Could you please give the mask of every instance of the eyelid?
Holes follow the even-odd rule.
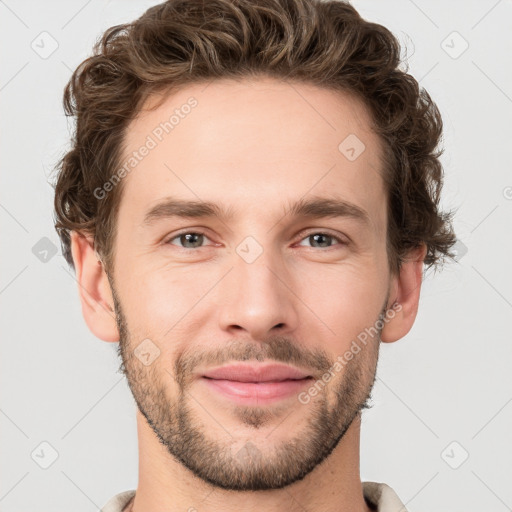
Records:
[[[209,240],[212,241],[208,234],[206,229],[200,228],[185,228],[182,230],[165,237],[163,240],[162,244],[167,245],[165,244],[173,245],[179,249],[184,249],[190,251],[191,249],[184,248],[174,244],[170,244],[171,241],[181,236],[181,235],[193,233],[194,234],[198,234],[202,235]],[[218,245],[217,243],[213,245]],[[202,246],[198,248],[203,248]]]
[[[307,228],[299,233],[298,238],[298,242],[296,243],[302,242],[305,238],[314,234],[322,234],[326,235],[335,239],[342,245],[348,245],[350,242],[350,238],[343,234],[333,232],[328,229],[314,227],[312,228]]]
[[[297,243],[299,243],[309,236],[315,234],[323,234],[331,237],[337,240],[342,245],[346,245],[350,244],[350,238],[343,234],[334,233],[330,230],[316,227],[308,228],[301,231],[297,236]],[[211,241],[212,241],[207,232],[204,228],[185,228],[164,238],[163,244],[173,245],[179,249],[190,251],[194,249],[189,249],[172,244],[170,242],[181,235],[193,233],[202,235]],[[195,249],[195,250],[207,247],[206,245],[201,247]],[[213,245],[219,245],[214,243]]]

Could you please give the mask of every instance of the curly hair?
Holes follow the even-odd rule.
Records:
[[[444,150],[438,148],[442,133],[442,117],[431,97],[406,70],[400,70],[400,43],[385,26],[364,20],[350,4],[340,0],[169,0],[150,8],[134,22],[110,27],[95,44],[92,55],[78,66],[65,87],[63,101],[65,114],[76,119],[71,149],[58,162],[55,189],[55,227],[61,240],[63,256],[74,269],[70,246],[70,231],[93,236],[94,245],[106,268],[113,268],[116,222],[123,189],[123,181],[100,201],[93,191],[105,184],[119,166],[127,128],[149,97],[163,97],[151,110],[158,107],[171,92],[187,85],[225,78],[241,79],[262,76],[311,84],[332,90],[349,92],[361,99],[370,111],[374,130],[380,136],[384,148],[383,177],[386,188],[388,217],[387,250],[390,272],[397,273],[410,250],[425,244],[427,248],[424,264],[428,267],[439,267],[446,257],[455,258],[450,249],[456,241],[452,226],[453,212],[442,213],[439,205],[444,171],[439,158]]]

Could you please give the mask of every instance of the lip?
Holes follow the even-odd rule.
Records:
[[[312,376],[298,368],[287,365],[279,364],[263,364],[237,364],[211,369],[203,373],[203,377],[219,380],[227,380],[247,383],[270,382],[305,379]]]
[[[307,373],[295,367],[279,364],[271,364],[267,365],[261,364],[236,364],[208,370],[202,376],[201,380],[207,385],[209,389],[218,393],[223,397],[240,404],[247,405],[265,405],[297,395],[306,385],[310,385],[313,377]]]

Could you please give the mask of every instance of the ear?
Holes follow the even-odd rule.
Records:
[[[392,278],[390,297],[390,306],[395,302],[399,304],[399,307],[395,307],[395,316],[388,320],[383,327],[381,334],[381,341],[386,342],[393,342],[402,338],[409,332],[413,325],[416,317],[419,301],[423,272],[423,266],[427,248],[425,244],[410,251],[402,265],[398,274]]]
[[[83,316],[89,328],[94,335],[103,341],[114,342],[119,341],[119,334],[115,318],[113,299],[107,275],[95,251],[93,237],[71,231],[71,249],[75,267]]]

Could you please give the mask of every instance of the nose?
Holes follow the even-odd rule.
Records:
[[[266,250],[255,261],[249,263],[235,253],[232,262],[234,267],[220,284],[220,303],[219,319],[221,330],[230,331],[238,337],[240,330],[244,330],[248,336],[255,340],[262,340],[273,334],[283,334],[291,332],[297,328],[298,318],[299,299],[295,290],[295,278],[286,267],[281,257]]]

